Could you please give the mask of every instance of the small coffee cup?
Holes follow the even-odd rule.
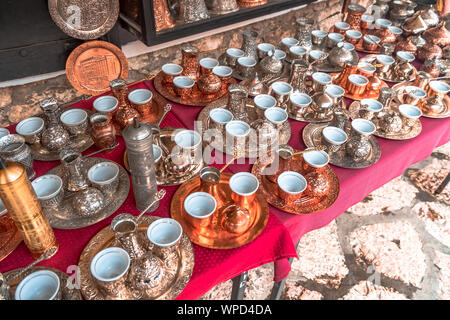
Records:
[[[233,71],[231,67],[225,66],[218,66],[214,67],[212,72],[217,76],[218,76],[221,81],[222,85],[222,90],[227,90],[232,78],[232,73]]]
[[[199,60],[200,70],[201,75],[204,75],[211,74],[214,67],[216,67],[219,65],[219,61],[216,59],[207,57]]]
[[[314,72],[312,75],[312,88],[315,93],[322,92],[324,91],[326,86],[332,83],[332,78],[329,74],[322,72]]]
[[[304,61],[307,53],[307,51],[304,47],[300,46],[296,45],[298,46],[293,46],[289,48],[289,55],[291,60],[299,59]]]
[[[264,115],[265,110],[269,108],[274,107],[277,105],[277,101],[273,96],[266,94],[260,94],[254,97],[254,102],[256,107],[256,111],[258,118],[262,118]]]
[[[392,21],[383,18],[379,18],[375,20],[375,28],[378,29],[384,29],[390,27],[392,25]]]
[[[197,132],[193,130],[181,130],[177,133],[176,133],[173,139],[176,145],[172,150],[171,155],[171,159],[175,165],[179,166],[183,166],[187,167],[191,165],[196,165],[202,161],[202,139],[201,135]]]
[[[405,104],[409,104],[417,106],[419,105],[419,107],[426,97],[427,99],[427,95],[426,91],[418,87],[414,86],[406,86],[404,91],[405,91],[404,95],[403,96],[403,101]]]
[[[379,112],[382,111],[383,107],[382,103],[374,99],[366,98],[368,99],[362,99],[360,103],[359,116],[359,117],[363,119],[370,120]]]
[[[430,81],[428,85],[428,94],[429,96],[433,96],[438,95],[442,100],[450,91],[450,85],[443,81],[433,80],[435,81]]]
[[[40,270],[32,273],[27,276],[22,280],[21,280],[16,289],[14,296],[15,300],[62,300],[61,282],[57,274],[50,270]]]
[[[233,68],[236,67],[237,61],[238,58],[244,57],[245,53],[241,49],[235,48],[228,48],[226,51],[226,63],[228,66]]]
[[[110,114],[110,115],[115,112],[118,106],[118,100],[116,97],[107,95],[108,96],[102,96],[98,98],[95,99],[93,103],[93,107],[96,111],[98,113],[106,114]]]
[[[322,30],[314,30],[311,32],[311,36],[312,44],[318,46],[322,45],[323,41],[324,41],[328,34],[328,33]]]
[[[18,123],[16,127],[16,132],[24,137],[26,143],[31,144],[29,145],[38,144],[40,141],[41,135],[44,128],[44,120],[39,117],[31,117],[26,119],[25,119]]]
[[[280,41],[279,46],[281,50],[288,52],[291,47],[299,44],[299,41],[296,39],[291,37],[287,37],[285,38],[284,38]]]
[[[187,76],[176,76],[178,77],[174,77],[173,81],[175,92],[175,93],[183,99],[188,99],[192,93],[193,88],[195,84],[195,81],[191,78]]]
[[[216,129],[222,132],[225,130],[225,126],[228,122],[232,121],[234,117],[232,113],[228,110],[223,108],[215,108],[210,110],[209,115],[210,118],[212,122],[211,127],[212,129]]]
[[[353,74],[348,76],[348,93],[351,95],[357,96],[361,96],[364,92],[369,82],[369,80],[364,76],[357,74]]]
[[[359,42],[362,37],[362,33],[360,31],[354,30],[347,30],[345,33],[345,40],[354,45],[355,45]]]
[[[100,190],[105,197],[111,197],[116,191],[118,187],[119,183],[119,175],[120,171],[118,165],[114,163],[109,161],[104,161],[106,162],[101,162],[94,165],[89,169],[87,175],[90,182],[92,186]]]
[[[174,77],[182,75],[183,69],[180,65],[172,63],[167,63],[162,66],[163,76],[163,83],[166,85],[173,85],[173,81]]]
[[[389,71],[390,70],[392,65],[394,64],[395,60],[394,58],[388,55],[380,54],[378,55],[376,55],[376,59],[379,64],[379,66],[377,66],[377,74],[380,75]]]
[[[350,25],[348,23],[341,21],[340,22],[336,22],[334,25],[334,32],[339,33],[343,35],[345,35],[346,31],[348,31],[350,29]]]
[[[368,51],[375,51],[378,47],[378,45],[381,41],[382,40],[378,37],[374,35],[364,35],[363,38],[363,48]]]
[[[183,231],[182,227],[179,222],[173,219],[169,218],[162,218],[156,220],[150,224],[147,230],[147,236],[148,240],[156,246],[162,248],[168,248],[173,246],[177,244],[181,238]]]
[[[279,196],[286,204],[290,204],[298,200],[302,197],[303,193],[306,189],[307,185],[307,182],[303,175],[297,172],[293,171],[285,171],[279,175],[277,179],[278,191]]]
[[[338,104],[340,104],[345,93],[345,90],[341,87],[337,85],[333,84],[326,84],[325,87],[324,91],[326,95],[328,95],[332,100],[332,102],[335,107],[340,105]]]
[[[357,133],[366,137],[370,136],[371,135],[376,131],[376,127],[374,123],[371,121],[366,119],[358,118],[353,120],[352,119],[351,126],[352,130],[353,130]]]
[[[364,13],[361,17],[361,19],[360,26],[362,30],[366,30],[370,29],[372,24],[373,24],[375,20],[374,16],[365,14]]]
[[[397,63],[411,63],[415,60],[415,56],[411,53],[406,51],[397,51],[396,53]]]
[[[254,69],[257,63],[257,62],[254,58],[250,57],[240,57],[242,58],[238,58],[237,63],[237,67],[236,67],[238,71],[243,78],[249,79],[253,77],[254,73]]]
[[[66,111],[61,114],[60,119],[66,129],[70,134],[75,136],[80,135],[86,133],[88,125],[88,115],[86,111],[82,109],[74,108],[76,109],[70,109]]]
[[[394,34],[397,38],[403,34],[403,30],[400,28],[396,26],[389,26],[388,29],[389,30],[393,33],[394,33]]]
[[[236,204],[242,208],[246,209],[250,209],[255,198],[257,191],[259,187],[259,183],[258,178],[254,175],[250,173],[246,172],[240,172],[233,174],[229,181],[229,185],[232,192],[231,197]]]
[[[206,226],[210,223],[211,217],[216,211],[217,207],[217,203],[214,197],[208,193],[202,192],[195,192],[186,197],[184,204],[184,209],[189,216],[186,216],[191,224],[195,226]]]
[[[277,101],[277,106],[282,108],[285,109],[287,108],[286,104],[289,98],[289,95],[293,90],[292,86],[288,83],[283,81],[276,81],[272,83],[270,87],[272,92],[274,96]]]
[[[131,260],[129,254],[124,249],[117,247],[110,247],[100,251],[95,255],[90,264],[90,271],[92,276],[95,280],[101,291],[106,295],[116,299],[124,299],[123,293],[128,291],[126,282]]]
[[[290,96],[289,99],[290,103],[289,104],[289,111],[297,116],[302,117],[305,115],[309,106],[312,102],[312,100],[310,96],[304,93],[297,92],[293,92]]]
[[[346,143],[348,139],[348,135],[341,129],[336,127],[330,126],[326,127],[322,130],[322,141],[325,145],[327,148],[328,154],[333,153],[339,151],[342,146],[342,145]]]
[[[325,52],[320,50],[310,50],[308,54],[308,61],[309,63],[313,63],[313,62],[322,58],[325,54]]]
[[[284,60],[286,57],[286,53],[284,51],[277,49],[275,49],[273,54],[276,58],[280,60]]]
[[[141,116],[145,117],[150,115],[154,112],[152,107],[153,105],[153,94],[150,90],[146,89],[133,89],[128,95],[128,99],[130,102],[133,108],[137,110],[140,114]]]
[[[50,208],[57,209],[60,205],[62,201],[63,197],[63,183],[62,179],[58,176],[53,174],[47,174],[37,178],[32,182],[32,186],[43,208]]]
[[[303,164],[303,169],[306,174],[312,172],[322,173],[325,167],[329,162],[330,159],[328,154],[325,151],[311,150],[307,152],[304,152],[302,155],[304,161]]]
[[[232,120],[225,125],[225,128],[227,140],[231,140],[226,144],[231,147],[234,154],[241,152],[245,149],[246,145],[246,141],[250,133],[250,126],[246,122],[239,120]]]
[[[277,107],[273,107],[266,109],[264,113],[265,119],[271,123],[279,130],[281,129],[281,128],[287,120],[288,119],[288,115],[287,111],[281,108]]]
[[[329,33],[327,36],[326,42],[326,46],[329,50],[330,49],[334,48],[337,44],[338,43],[344,41],[345,37],[343,34],[334,32],[333,33]]]
[[[405,128],[409,129],[414,126],[415,126],[418,120],[422,115],[422,113],[421,109],[413,105],[407,104],[400,104],[398,108],[400,115],[402,119],[403,125]]]
[[[153,152],[154,160],[155,165],[157,165],[160,161],[162,158],[162,151],[161,147],[155,144],[152,144],[152,148]]]
[[[258,55],[259,58],[262,59],[267,56],[269,51],[273,51],[275,50],[275,46],[269,43],[261,43],[257,45]]]

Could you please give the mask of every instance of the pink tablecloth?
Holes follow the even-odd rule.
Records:
[[[288,231],[273,214],[270,214],[268,223],[262,234],[249,244],[236,249],[222,250],[205,249],[194,244],[195,262],[193,273],[188,285],[176,299],[197,299],[214,286],[238,275],[245,271],[264,264],[297,256],[295,249]],[[132,188],[127,199],[118,211],[108,218],[94,225],[85,228],[73,230],[55,230],[55,234],[60,246],[58,253],[49,260],[39,265],[56,268],[66,272],[68,267],[76,264],[83,249],[90,239],[102,228],[109,225],[113,217],[120,213],[130,213],[136,215],[139,211],[135,208]],[[25,245],[22,243],[16,250],[0,263],[0,273],[13,269],[26,266],[33,261]],[[167,194],[160,204],[159,208],[151,214],[162,217],[169,217],[170,203],[171,198],[177,187],[165,187]],[[120,136],[118,139],[119,145],[114,151],[108,154],[103,153],[96,156],[112,160],[121,164],[125,145],[123,140]],[[39,177],[59,164],[59,161],[47,162],[34,161],[34,167]],[[185,127],[180,121],[175,112],[169,112],[160,126]],[[92,109],[92,99],[74,104],[73,107]],[[140,83],[133,88],[146,88],[146,84]],[[85,154],[95,151],[96,147],[92,147],[83,153]],[[9,127],[10,132],[14,132],[14,127]]]

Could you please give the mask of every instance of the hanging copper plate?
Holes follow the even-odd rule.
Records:
[[[450,97],[446,94],[443,99],[443,102],[444,108],[441,112],[437,113],[428,111],[425,111],[422,107],[421,109],[423,113],[422,117],[435,118],[446,118],[450,117]],[[395,99],[398,104],[402,104],[406,102],[403,101],[403,96],[404,88],[409,85],[413,85],[413,84],[406,82],[396,84],[391,88],[396,91],[397,95],[394,96],[394,101]]]
[[[75,89],[84,94],[94,95],[95,96],[110,90],[109,84],[111,80],[119,78],[126,80],[128,75],[128,62],[123,52],[117,47],[110,43],[103,41],[91,41],[80,45],[71,52],[66,63],[66,75],[69,81]]]
[[[233,147],[226,144],[226,139],[216,139],[214,135],[204,135],[205,132],[210,129],[210,119],[209,114],[212,109],[217,108],[226,108],[228,100],[224,98],[211,103],[201,110],[197,117],[197,121],[201,121],[201,126],[199,132],[204,138],[204,146],[208,146],[228,155],[234,155]],[[250,143],[248,138],[245,144],[245,158],[257,158],[260,152],[259,147],[260,149],[259,143]],[[291,126],[287,120],[283,125],[279,132],[278,141],[279,144],[286,144],[289,140],[291,136]],[[250,121],[249,126],[254,121],[258,119],[258,115],[256,113],[256,107],[252,99],[247,99],[246,105],[247,109],[247,113]],[[197,131],[200,128],[196,127]],[[214,140],[212,142],[208,139]]]
[[[157,184],[160,186],[171,186],[178,185],[185,182],[189,180],[198,174],[204,166],[204,162],[203,161],[187,172],[183,172],[179,174],[171,174],[165,171],[161,171],[157,170],[156,173]],[[181,128],[171,127],[163,127],[160,131],[160,137],[163,144],[171,151],[175,145],[174,139],[174,135],[178,130],[182,130]],[[126,148],[123,155],[124,166],[129,172],[129,167]],[[159,160],[163,162],[163,159]]]
[[[417,136],[421,133],[422,129],[422,125],[420,119],[416,119],[416,124],[408,130],[406,131],[402,129],[400,132],[392,133],[388,134],[384,132],[379,129],[379,119],[376,117],[370,120],[374,123],[377,129],[374,134],[376,136],[388,139],[395,140],[404,140],[411,139]],[[360,101],[354,101],[349,107],[349,113],[351,118],[354,119],[359,118]],[[389,110],[389,111],[393,111],[398,114],[399,114],[398,110],[395,106],[391,104]]]
[[[17,248],[22,241],[22,237],[14,222],[9,215],[10,214],[5,213],[4,215],[0,216],[0,262],[4,259],[12,252]]]
[[[57,269],[46,267],[42,267],[38,266],[32,268],[17,278],[13,280],[9,283],[11,290],[11,296],[14,300],[14,294],[17,287],[21,280],[22,280],[27,276],[32,273],[41,270],[46,270],[54,272],[57,274],[60,280],[60,288],[62,291],[62,300],[82,300],[80,289],[76,289],[76,283],[73,283],[73,287],[69,289],[68,285],[71,284],[71,280],[67,274]],[[4,274],[6,281],[7,281],[23,270],[20,268],[9,271]]]
[[[228,93],[226,90],[222,90],[215,94],[211,95],[205,95],[198,89],[197,85],[194,85],[192,94],[190,95],[189,99],[183,98],[177,95],[174,90],[174,87],[163,84],[163,73],[161,70],[156,76],[153,83],[157,91],[163,96],[167,99],[173,102],[180,104],[191,106],[204,106],[209,103],[215,101],[228,95]],[[235,79],[231,79],[230,84],[238,83]]]
[[[262,193],[267,202],[271,205],[283,211],[295,214],[313,214],[324,210],[331,206],[336,200],[339,194],[340,186],[337,176],[333,169],[328,164],[325,168],[325,173],[328,179],[329,187],[329,191],[327,195],[322,197],[313,197],[305,195],[295,202],[287,203],[278,196],[277,191],[278,185],[272,182],[263,174],[264,170],[271,163],[261,163],[261,159],[259,158],[252,168],[252,173],[257,176]],[[302,155],[293,155],[292,162],[298,164],[303,163]],[[303,175],[306,174],[299,170],[294,170]],[[303,167],[300,165],[296,165],[296,167]],[[295,153],[300,150],[294,150]]]
[[[224,229],[219,222],[219,213],[221,208],[218,208],[212,217],[210,224],[206,226],[200,226],[194,225],[186,220],[187,213],[184,209],[184,201],[191,193],[199,191],[200,183],[200,178],[196,177],[185,183],[180,186],[172,197],[170,210],[172,218],[178,221],[182,226],[184,231],[188,235],[192,242],[200,246],[213,249],[228,249],[242,246],[254,240],[264,229],[268,221],[269,213],[268,205],[261,191],[257,191],[255,204],[249,211],[253,219],[248,229],[243,233],[239,234],[231,233]],[[231,199],[231,190],[229,186],[229,180],[232,174],[230,173],[222,173],[219,184],[226,195],[224,206],[227,206],[233,203]]]
[[[371,146],[371,153],[365,160],[361,161],[355,161],[353,158],[346,154],[345,147],[345,143],[338,152],[329,153],[330,159],[330,163],[339,167],[346,168],[352,168],[356,169],[365,168],[370,166],[374,164],[380,159],[381,155],[381,149],[378,142],[374,136],[370,136],[368,140]],[[324,127],[328,126],[328,123],[321,123],[317,124],[311,123],[304,127],[302,133],[302,137],[303,141],[307,147],[312,147],[324,144],[321,142],[322,132]],[[350,137],[350,133],[348,130],[347,133]]]
[[[119,0],[97,0],[93,1],[85,0],[48,0],[48,6],[51,17],[57,26],[66,34],[74,38],[85,40],[90,40],[98,38],[109,32],[115,25],[119,16]]]
[[[97,286],[95,281],[90,272],[90,264],[94,256],[100,251],[106,248],[114,246],[121,247],[115,240],[115,234],[109,225],[98,232],[88,243],[81,254],[78,264],[80,268],[81,292],[84,298],[88,300],[99,300],[112,299],[112,297],[106,296]],[[176,249],[177,269],[173,277],[156,296],[149,297],[145,295],[142,299],[150,300],[172,300],[178,296],[190,280],[194,266],[194,252],[193,247],[187,235],[184,231],[178,243]],[[138,232],[144,235],[141,239],[143,238],[147,239],[146,234],[149,225],[154,221],[161,218],[153,216],[142,216],[138,228]],[[130,286],[127,286],[129,293],[125,295],[131,298],[133,294]],[[170,260],[167,259],[163,262],[167,265]]]

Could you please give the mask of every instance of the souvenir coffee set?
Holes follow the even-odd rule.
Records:
[[[6,194],[0,207],[0,261],[24,241],[35,260],[30,266],[0,274],[0,299],[86,299],[90,300],[145,299],[175,299],[188,283],[194,268],[193,244],[212,249],[236,248],[249,243],[261,234],[268,222],[270,205],[289,214],[313,214],[329,208],[337,199],[340,190],[339,179],[330,164],[345,168],[366,168],[380,160],[381,149],[375,136],[395,140],[413,139],[422,131],[421,117],[446,118],[450,115],[448,94],[450,87],[445,71],[450,43],[448,31],[431,7],[415,12],[413,2],[377,0],[381,16],[377,20],[359,5],[351,4],[346,8],[345,19],[333,25],[329,32],[316,29],[312,19],[298,18],[295,38],[285,37],[277,45],[261,42],[256,31],[244,31],[242,48],[229,48],[217,60],[210,57],[200,59],[196,47],[183,47],[181,64],[167,63],[153,78],[155,89],[130,89],[126,81],[128,70],[126,60],[119,49],[94,41],[83,44],[68,59],[68,79],[81,93],[97,95],[111,89],[112,94],[97,97],[93,103],[94,114],[83,109],[60,108],[54,99],[44,100],[40,106],[45,115],[24,119],[16,127],[17,134],[10,134],[7,129],[0,130],[0,171],[20,172],[23,181],[34,179],[33,159],[45,161],[60,160],[61,164],[31,182],[28,188],[1,190]],[[88,242],[79,258],[81,289],[64,286],[69,280],[67,274],[55,269],[34,266],[55,255],[58,245],[51,228],[70,229],[87,227],[116,213],[127,197],[131,186],[127,169],[131,178],[138,217],[124,212],[117,215]],[[186,105],[203,107],[197,117],[202,127],[194,130],[159,126],[171,107],[167,100]],[[170,202],[170,219],[142,214],[155,211],[166,191],[156,187],[179,185]],[[221,170],[204,164],[202,155],[207,145],[233,158]],[[125,139],[124,166],[91,155],[117,147],[116,134]],[[303,128],[302,138],[307,150],[297,150],[287,145],[292,133],[288,118],[310,123]],[[257,158],[250,172],[226,173],[224,168],[240,157]],[[111,51],[111,71],[98,79],[99,66]],[[18,231],[17,222],[29,226],[29,236]],[[80,154],[94,143],[99,150],[84,156]],[[8,200],[16,193],[27,194],[16,201],[18,206]],[[412,64],[416,57],[424,62],[419,72]],[[37,213],[39,224],[26,224]],[[354,100],[347,109],[343,98]],[[359,60],[356,51],[368,53]],[[385,82],[398,82],[390,89]],[[46,290],[35,290],[36,283]]]

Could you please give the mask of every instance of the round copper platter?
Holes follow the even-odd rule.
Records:
[[[253,207],[249,209],[250,213],[253,218],[252,222],[248,229],[243,233],[237,234],[230,233],[220,225],[218,216],[221,208],[219,208],[214,212],[210,223],[206,226],[194,226],[184,218],[188,215],[184,209],[184,201],[188,195],[199,190],[200,184],[200,178],[196,177],[181,185],[172,197],[170,209],[171,217],[179,222],[182,226],[184,231],[188,235],[192,242],[200,246],[212,249],[228,249],[242,246],[254,240],[264,229],[268,221],[269,213],[268,205],[261,191],[257,191],[256,199],[253,203]],[[220,179],[219,186],[227,196],[225,200],[225,207],[233,203],[231,199],[231,190],[228,183],[232,173],[222,173]]]
[[[193,93],[189,99],[182,98],[175,93],[173,86],[168,86],[163,83],[163,73],[161,70],[155,77],[153,82],[154,86],[159,93],[168,100],[176,103],[185,105],[190,106],[204,106],[212,102],[222,98],[228,95],[228,92],[222,90],[215,94],[207,96],[201,93],[195,84],[193,88]],[[236,83],[236,79],[231,79],[230,83]]]
[[[15,279],[9,284],[11,288],[11,296],[14,300],[14,293],[20,281],[30,274],[37,271],[42,270],[46,270],[54,272],[57,274],[60,280],[60,287],[62,291],[62,300],[82,300],[82,298],[80,290],[76,289],[76,283],[73,288],[66,287],[72,283],[67,274],[57,269],[46,267],[42,267],[38,266],[32,268],[26,272],[22,275]],[[15,269],[4,273],[5,279],[7,280],[13,277],[23,269]]]
[[[298,200],[292,203],[287,203],[277,195],[277,184],[272,182],[262,174],[264,170],[270,163],[261,163],[259,158],[252,168],[252,173],[258,177],[260,188],[264,197],[269,204],[283,211],[295,214],[313,214],[324,210],[331,206],[336,200],[339,194],[340,186],[337,176],[333,169],[328,164],[325,168],[325,173],[328,178],[330,189],[329,193],[325,196],[318,198],[305,195]],[[293,155],[292,162],[297,164],[302,163],[303,159],[301,154]],[[299,172],[300,174],[304,174],[303,172]],[[296,153],[298,150],[294,150]]]
[[[114,26],[119,16],[119,0],[48,0],[48,6],[51,17],[57,26],[66,34],[74,38],[85,40],[90,40],[98,38],[110,31]]]
[[[422,129],[422,125],[420,119],[417,119],[416,123],[410,130],[406,131],[397,132],[397,133],[388,134],[380,130],[378,125],[379,119],[375,117],[371,120],[377,128],[374,134],[376,136],[392,140],[404,140],[411,139],[417,136],[421,133]],[[349,114],[352,119],[359,118],[359,114],[360,102],[355,100],[349,107]],[[392,109],[392,104],[391,107]]]
[[[119,78],[126,80],[128,75],[128,63],[126,57],[120,49],[110,43],[103,41],[91,41],[80,45],[72,51],[66,63],[66,75],[69,81],[75,89],[84,94],[94,95],[95,96],[110,90],[109,84],[111,80]]]
[[[422,116],[424,117],[441,119],[442,118],[446,118],[450,117],[450,97],[447,95],[445,95],[443,100],[444,108],[440,113],[429,112],[425,112],[422,108],[423,115]],[[397,100],[398,104],[400,104],[404,103],[402,95],[403,95],[404,88],[409,85],[414,85],[407,82],[402,82],[404,83],[398,83],[391,88],[397,92],[397,96],[394,96],[394,100]]]
[[[22,241],[22,237],[14,222],[9,215],[10,214],[5,213],[4,215],[0,216],[0,262],[4,259],[12,252],[17,248]]]
[[[380,159],[381,155],[381,149],[378,142],[374,136],[369,136],[369,142],[371,145],[371,152],[369,156],[363,161],[356,161],[352,158],[346,154],[345,145],[337,152],[329,154],[330,158],[330,163],[339,167],[346,168],[359,169],[368,167],[376,163]],[[307,147],[312,147],[317,146],[322,144],[321,140],[321,136],[322,129],[328,125],[328,123],[311,123],[304,127],[302,133],[302,137],[303,141]]]
[[[109,217],[119,209],[128,196],[130,188],[130,182],[129,177],[125,169],[118,164],[119,168],[119,184],[116,191],[113,196],[109,196],[105,198],[106,205],[102,209],[92,216],[84,217],[78,215],[74,213],[70,201],[74,193],[69,192],[64,189],[64,198],[59,208],[55,209],[45,209],[44,211],[52,227],[56,229],[77,229],[92,225]],[[94,165],[101,162],[113,162],[103,158],[84,158],[85,172]],[[47,174],[54,174],[63,179],[63,185],[66,186],[68,180],[64,177],[62,164],[47,172]]]
[[[202,162],[190,170],[184,172],[179,175],[167,174],[169,175],[164,175],[165,172],[159,171],[157,169],[156,174],[157,184],[160,186],[171,186],[178,185],[185,182],[189,180],[198,174],[204,166],[203,160]],[[173,138],[175,133],[179,130],[183,130],[182,128],[170,127],[164,127],[166,128],[161,128],[160,135],[163,144],[171,151],[175,144]],[[123,156],[123,161],[125,169],[129,170],[129,166],[127,156],[127,152],[125,149]]]
[[[104,295],[98,288],[90,272],[90,263],[93,258],[99,251],[112,246],[119,246],[115,240],[115,235],[110,226],[106,226],[95,235],[84,248],[79,260],[81,287],[81,291],[84,298],[88,300],[103,300],[112,298]],[[190,280],[194,266],[194,252],[193,247],[187,235],[184,231],[181,238],[176,247],[176,258],[178,259],[177,268],[174,279],[156,296],[150,297],[144,295],[144,299],[161,300],[172,300],[178,296]],[[147,228],[151,223],[160,218],[152,216],[142,216],[138,228],[139,234],[146,234]],[[129,290],[131,295],[133,290]]]

